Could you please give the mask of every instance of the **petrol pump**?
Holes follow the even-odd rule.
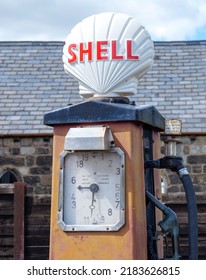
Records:
[[[171,234],[173,245],[173,254],[172,259],[179,259],[178,228],[178,222],[175,213],[161,202],[161,183],[160,168],[174,168],[168,158],[160,161],[160,139],[159,135],[165,128],[165,118],[152,106],[138,106],[128,98],[136,94],[138,81],[152,66],[154,54],[154,48],[152,40],[146,30],[134,19],[123,14],[103,13],[85,19],[74,27],[67,37],[63,51],[64,70],[79,81],[79,92],[84,101],[44,114],[44,124],[54,127],[53,140],[52,197],[51,210],[50,259],[83,259],[132,260],[159,259],[163,258],[163,243],[157,239],[159,235],[166,236]]]

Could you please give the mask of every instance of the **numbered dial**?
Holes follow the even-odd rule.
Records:
[[[65,229],[69,231],[81,230],[88,231],[109,231],[118,230],[123,226],[125,213],[124,202],[124,154],[120,149],[115,148],[109,151],[68,152],[65,156],[63,162],[63,221],[65,225]]]

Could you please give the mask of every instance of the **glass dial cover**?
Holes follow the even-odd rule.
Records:
[[[125,168],[124,159],[124,154],[120,148],[113,148],[106,151],[78,151],[72,152],[66,151],[62,153],[61,158],[60,184],[59,203],[59,215],[58,222],[61,228],[65,231],[117,231],[125,224],[125,199],[124,172]]]

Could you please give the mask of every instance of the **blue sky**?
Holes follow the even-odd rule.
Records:
[[[103,12],[120,12],[131,16],[137,18],[140,23],[145,26],[154,41],[167,41],[190,40],[206,40],[206,0],[113,0],[106,0],[102,1],[94,0],[77,0],[73,1],[69,0],[0,0],[0,41],[35,41],[39,40],[48,41],[64,41],[73,26],[86,17]]]
[[[206,40],[206,25],[203,26],[199,28],[197,28],[196,32],[194,37],[198,40]]]

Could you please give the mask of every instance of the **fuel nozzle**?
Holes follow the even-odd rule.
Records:
[[[157,224],[161,227],[161,232],[157,233],[157,238],[158,236],[158,235],[162,235],[165,239],[167,245],[167,241],[168,237],[172,237],[173,256],[169,259],[173,260],[177,260],[180,259],[179,250],[179,225],[177,217],[175,212],[170,208],[165,205],[161,202],[154,196],[150,193],[151,192],[146,191],[146,195],[149,200],[158,208],[162,211],[164,215],[164,219]]]

